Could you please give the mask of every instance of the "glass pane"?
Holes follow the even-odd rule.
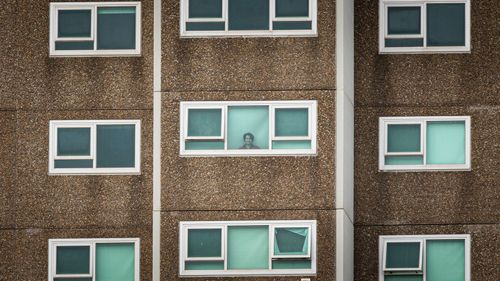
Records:
[[[421,281],[423,280],[423,276],[421,275],[387,275],[384,277],[384,281]]]
[[[272,143],[273,149],[311,149],[311,141],[273,141]]]
[[[275,269],[310,269],[311,267],[311,261],[309,260],[273,260],[272,263],[272,268]]]
[[[133,243],[111,243],[102,244],[100,243],[96,245],[96,262],[95,281],[135,281],[135,251]]]
[[[185,149],[188,150],[220,150],[224,149],[224,142],[222,141],[186,141],[185,144]]]
[[[465,164],[465,121],[457,121],[455,122],[428,122],[427,127],[427,140],[426,155],[428,164]]]
[[[275,238],[274,245],[274,255],[307,255],[309,247],[308,243],[308,238],[309,232],[307,228],[300,228],[290,227],[288,228],[275,228],[275,232],[274,234]]]
[[[421,38],[417,38],[413,39],[385,39],[385,46],[388,47],[419,47],[423,46],[423,39]]]
[[[57,128],[57,155],[62,156],[90,156],[90,140],[91,128]]]
[[[56,251],[56,274],[90,274],[90,246],[57,246]]]
[[[229,0],[228,15],[228,26],[229,30],[269,30],[269,0]]]
[[[56,42],[55,43],[55,49],[58,50],[93,50],[94,48],[94,42],[92,41],[86,41],[78,42],[80,41],[72,42],[64,42],[58,41]]]
[[[308,17],[309,13],[309,0],[276,0],[276,17]]]
[[[98,8],[97,35],[97,49],[136,49],[136,7],[107,7],[105,8]]]
[[[465,4],[427,4],[427,46],[465,46]]]
[[[93,160],[55,160],[54,163],[54,167],[57,168],[93,168]]]
[[[64,38],[73,37],[87,37],[87,38],[91,36],[91,10],[58,10],[58,37]]]
[[[427,270],[426,281],[465,281],[465,247],[464,240],[428,240],[426,250],[426,268]]]
[[[418,268],[420,260],[420,242],[387,242],[386,264],[386,268]]]
[[[97,146],[96,163],[97,167],[134,167],[135,163],[135,125],[97,125]]]
[[[222,132],[221,127],[222,109],[188,109],[188,136],[221,136]]]
[[[189,18],[222,18],[222,0],[189,0]]]
[[[421,34],[421,12],[420,7],[388,7],[388,35],[414,34]]]
[[[185,262],[185,269],[188,270],[223,270],[224,268],[224,261],[187,261],[189,262]]]
[[[221,229],[188,229],[188,257],[221,257],[221,247],[222,243],[221,239]]]
[[[395,125],[388,125],[387,140],[387,152],[419,152],[421,148],[421,144],[420,142],[421,138],[420,131],[420,125],[416,124],[399,124]]]
[[[308,30],[312,29],[312,25],[311,21],[298,21],[294,22],[288,21],[281,21],[279,22],[273,22],[273,29],[276,30]]]
[[[186,30],[189,31],[208,31],[212,30],[217,31],[224,31],[225,29],[225,23],[223,22],[187,22],[186,25]]]
[[[92,281],[92,278],[55,278],[52,280],[57,281]]]
[[[385,159],[385,164],[388,165],[422,165],[423,163],[423,156],[386,156]]]
[[[227,260],[228,269],[267,269],[269,266],[269,233],[268,226],[228,226],[228,239],[227,243],[228,247],[227,252],[228,255]]]
[[[269,110],[268,106],[230,106],[228,111],[228,149],[267,149],[269,145]]]
[[[291,108],[289,109],[275,109],[275,136],[308,136],[308,108]]]

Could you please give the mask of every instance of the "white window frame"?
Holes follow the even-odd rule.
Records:
[[[317,110],[317,101],[313,100],[308,100],[300,101],[297,100],[293,101],[214,101],[180,102],[180,156],[285,156],[289,155],[298,156],[307,156],[316,155]],[[228,106],[269,106],[269,149],[228,149],[227,144]],[[220,140],[224,141],[224,150],[185,150],[185,141],[194,137],[187,137],[188,127],[188,109],[192,108],[201,109],[222,108],[222,114],[224,138]],[[275,108],[307,108],[309,112],[308,121],[309,136],[301,137],[276,137],[274,128]],[[282,140],[311,140],[311,149],[272,149],[272,142]],[[196,137],[196,139],[219,139],[214,137]]]
[[[456,171],[467,171],[471,169],[471,121],[470,116],[419,116],[415,117],[401,116],[397,116],[393,117],[379,117],[379,171],[431,171],[435,170]],[[465,121],[465,164],[426,164],[426,142],[427,122],[432,122],[435,121]],[[420,124],[421,152],[387,152],[387,141],[388,125],[393,125],[396,124],[405,125]],[[404,156],[421,155],[423,158],[423,164],[419,165],[385,165],[385,156],[393,156],[395,155],[406,155]]]
[[[48,280],[52,281],[56,278],[91,278],[95,281],[95,272],[96,268],[95,265],[96,245],[99,244],[134,243],[134,281],[140,281],[140,238],[72,238],[70,239],[49,239],[48,268]],[[60,246],[89,246],[90,250],[89,265],[89,274],[56,274],[57,248]]]
[[[464,257],[465,269],[465,281],[471,281],[471,239],[469,234],[439,234],[437,235],[387,235],[379,236],[379,281],[384,281],[386,275],[385,273],[389,271],[394,272],[397,270],[391,269],[386,269],[385,266],[386,251],[388,242],[421,242],[421,257],[420,255],[421,272],[415,273],[414,269],[402,270],[394,274],[407,274],[414,275],[423,274],[423,281],[426,281],[426,245],[428,240],[463,240],[465,253]]]
[[[383,54],[390,53],[406,53],[410,54],[415,53],[469,53],[471,50],[470,37],[471,39],[471,15],[470,0],[379,0],[379,53]],[[427,46],[426,36],[427,30],[426,22],[427,18],[426,8],[427,4],[442,4],[450,3],[465,4],[465,46]],[[421,35],[388,35],[388,7],[400,7],[402,6],[419,6],[421,9]],[[385,39],[400,39],[403,38],[423,38],[423,47],[385,47]]]
[[[189,0],[180,0],[180,36],[184,38],[197,37],[286,37],[291,36],[302,37],[310,37],[317,36],[317,0],[309,0],[309,15],[306,17],[276,17],[275,11],[276,7],[275,0],[269,0],[269,19],[270,21],[269,30],[228,30],[228,0],[222,0],[222,18],[216,18],[203,19],[195,18],[189,18]],[[225,25],[225,31],[186,31],[186,22],[223,22]],[[311,30],[273,30],[273,21],[311,21]]]
[[[422,239],[414,239],[416,238],[407,239],[401,238],[403,239],[385,239],[383,244],[384,250],[382,262],[383,262],[383,269],[385,273],[385,271],[400,272],[408,271],[413,272],[417,272],[422,273],[422,263],[423,257],[422,259],[423,251],[423,244],[424,244]],[[419,243],[419,263],[418,267],[414,268],[389,268],[386,266],[387,256],[387,244],[390,243]]]
[[[141,120],[51,120],[49,123],[49,175],[72,175],[89,174],[94,175],[111,174],[125,174],[136,175],[141,173]],[[96,131],[97,125],[135,125],[135,166],[126,168],[96,168]],[[57,155],[57,128],[90,128],[90,134],[91,138],[90,142],[91,148],[91,152],[89,156],[61,156]],[[93,168],[55,168],[55,160],[83,160],[81,159],[93,160]]]
[[[132,2],[54,2],[50,3],[50,18],[49,53],[50,57],[95,57],[100,56],[104,57],[119,56],[141,56],[141,2],[137,1]],[[103,7],[136,7],[136,35],[135,49],[100,50],[97,49],[97,9]],[[58,38],[58,10],[91,10],[91,36],[87,38]],[[90,41],[93,40],[94,47],[93,50],[55,50],[55,42],[58,41],[72,42],[77,41]]]
[[[311,237],[312,231],[312,225],[308,224],[290,226],[290,224],[282,224],[276,223],[271,226],[270,231],[272,239],[270,237],[271,246],[270,244],[271,252],[271,259],[276,259],[274,260],[283,259],[294,259],[298,258],[303,259],[310,259],[311,257],[311,253],[312,241]],[[278,228],[307,228],[308,230],[308,234],[306,243],[308,244],[308,252],[304,255],[279,255],[275,254],[274,250],[275,246],[275,229]]]
[[[283,276],[316,275],[316,220],[263,220],[261,221],[185,221],[179,223],[179,277],[206,277],[229,276]],[[232,270],[227,268],[227,231],[230,226],[269,226],[269,269],[264,269]],[[272,258],[274,251],[272,241],[274,241],[274,232],[273,230],[275,226],[282,227],[308,227],[310,230],[309,235],[311,243],[309,248],[311,265],[311,269],[272,269],[272,263],[275,258]],[[198,229],[217,228],[222,226],[224,239],[222,242],[224,250],[224,270],[186,270],[185,265],[187,254],[187,237],[188,229],[196,228]],[[210,261],[215,260],[210,258]]]

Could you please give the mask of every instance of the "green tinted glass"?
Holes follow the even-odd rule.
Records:
[[[418,268],[420,261],[420,242],[387,242],[386,263],[386,268]]]
[[[188,7],[189,5],[189,18],[222,18],[222,0],[189,0]]]
[[[453,3],[448,4],[444,3],[445,4],[427,4],[427,46],[465,46],[465,4]]]
[[[221,122],[222,116],[222,109],[188,109],[188,136],[192,137],[205,136],[221,136],[222,132]]]
[[[276,8],[275,6],[276,12],[276,17],[308,17],[309,13],[309,0],[276,0]]]
[[[188,270],[223,270],[224,268],[224,261],[188,261],[186,262],[185,263],[185,269]]]
[[[269,110],[268,106],[230,106],[228,110],[228,149],[267,149],[269,145]],[[247,133],[253,134],[253,141],[251,141],[251,137]],[[245,144],[245,137],[249,138]]]
[[[57,246],[56,251],[56,274],[90,274],[90,246]]]
[[[310,30],[312,27],[312,22],[310,21],[274,21],[273,24],[273,29],[276,30]]]
[[[135,251],[133,243],[100,243],[96,245],[96,262],[95,281],[135,281]]]
[[[422,165],[423,163],[423,156],[385,156],[385,164],[388,165]]]
[[[423,46],[423,39],[421,38],[412,38],[408,39],[385,39],[385,46],[388,47],[414,47]]]
[[[420,7],[408,7],[388,7],[388,34],[391,35],[414,34],[420,34],[421,30],[421,14]]]
[[[311,149],[311,141],[273,141],[272,143],[273,149]]]
[[[465,121],[454,121],[452,122],[427,122],[427,139],[426,156],[428,164],[465,164]]]
[[[421,143],[420,124],[388,124],[387,141],[387,152],[419,152],[421,148]]]
[[[308,112],[309,112],[307,108],[287,108],[285,109],[279,108],[275,110],[275,135],[279,137],[282,136],[308,136],[308,120]]]
[[[225,23],[223,22],[187,22],[186,25],[186,30],[189,31],[208,31],[212,30],[217,31],[224,31],[225,29]]]
[[[269,21],[269,0],[228,0],[228,30],[268,30],[270,22]]]
[[[57,128],[57,156],[90,156],[90,142],[91,128]]]
[[[387,275],[384,277],[384,281],[421,281],[423,280],[423,276],[421,275]]]
[[[185,145],[185,149],[188,150],[220,150],[224,149],[224,142],[222,141],[186,141]]]
[[[104,8],[98,8],[97,15],[98,13],[97,28],[97,49],[104,50],[135,49],[136,41],[136,7],[106,7]]]
[[[188,229],[188,257],[222,257],[221,249],[222,241],[221,233],[221,229]]]
[[[228,269],[267,269],[269,266],[269,231],[268,226],[228,226],[227,256],[227,263]]]
[[[55,49],[58,50],[93,50],[94,48],[94,41],[84,41],[80,42],[78,41],[70,42],[66,42],[56,41],[55,44]]]
[[[52,280],[57,281],[93,281],[92,278],[55,278]]]
[[[464,240],[428,240],[426,248],[426,281],[465,281],[465,247]]]
[[[122,167],[134,167],[135,163],[135,125],[97,125],[97,136],[96,163],[98,168],[107,167],[115,168]]]
[[[272,263],[272,268],[275,269],[310,269],[311,267],[311,261],[309,260],[273,260]]]
[[[308,228],[287,227],[289,228],[275,228],[274,239],[274,255],[304,255],[308,254],[309,245],[308,244],[308,238],[309,232]]]
[[[58,37],[62,38],[89,37],[91,36],[91,10],[58,10]]]
[[[93,168],[93,160],[55,160],[54,163],[54,167],[57,168]]]

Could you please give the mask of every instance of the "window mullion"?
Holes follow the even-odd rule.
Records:
[[[427,153],[426,154],[427,146],[427,135],[426,137],[427,131],[427,126],[428,120],[424,120],[421,124],[421,141],[423,165],[427,165],[427,161],[426,157]]]
[[[97,125],[95,122],[91,127],[91,150],[93,165],[93,169],[94,169],[98,168],[96,166],[97,159],[96,161],[97,151],[97,128],[96,130]]]
[[[423,47],[426,48],[427,48],[427,3],[424,2],[421,8],[422,10],[421,15],[421,19],[422,23],[421,24],[423,39]],[[425,161],[424,162],[425,164]]]

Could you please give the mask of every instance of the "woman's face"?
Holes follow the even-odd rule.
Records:
[[[246,135],[244,141],[245,145],[252,145],[253,141],[254,140],[250,137],[252,136]]]

